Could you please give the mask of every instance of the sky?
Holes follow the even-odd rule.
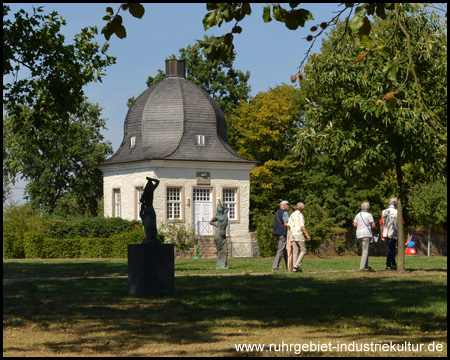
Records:
[[[158,69],[165,70],[165,59],[173,54],[179,56],[179,48],[185,48],[203,39],[204,35],[221,35],[231,30],[235,22],[225,23],[220,27],[215,27],[205,32],[202,20],[207,11],[205,3],[149,3],[144,5],[145,13],[142,19],[133,18],[128,12],[121,12],[128,37],[121,39],[111,36],[108,54],[117,58],[116,64],[107,67],[101,82],[88,84],[84,89],[89,102],[96,104],[103,108],[102,118],[106,119],[106,129],[101,132],[107,141],[112,142],[113,152],[117,151],[122,141],[124,123],[128,108],[126,104],[128,99],[133,96],[137,97],[147,88],[146,83],[148,76],[156,76]],[[243,28],[242,34],[235,34],[234,41],[236,56],[233,67],[238,70],[250,72],[249,84],[251,88],[251,96],[256,96],[258,92],[265,92],[283,83],[291,84],[291,76],[295,74],[310,45],[305,39],[311,27],[332,19],[336,11],[342,8],[337,3],[313,4],[307,3],[304,7],[313,13],[314,19],[306,23],[305,27],[294,31],[287,29],[284,24],[274,20],[265,24],[262,17],[263,4],[252,4],[252,14],[238,24]],[[100,32],[105,23],[102,19],[106,12],[106,7],[110,6],[116,11],[119,7],[119,3],[19,3],[7,4],[11,8],[10,15],[22,8],[31,14],[33,7],[44,6],[44,15],[54,11],[65,18],[67,24],[61,29],[68,43],[72,43],[74,37],[84,27],[97,26]],[[14,201],[22,202],[24,182],[18,181],[12,191]],[[313,51],[320,52],[321,40],[315,42]],[[95,40],[102,45],[106,40],[100,33]],[[283,5],[288,8],[288,4]]]

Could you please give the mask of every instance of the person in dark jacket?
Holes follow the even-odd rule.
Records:
[[[288,212],[290,205],[288,201],[283,201],[280,203],[280,207],[277,211],[274,218],[273,235],[275,236],[275,240],[278,245],[278,250],[273,263],[272,267],[272,271],[278,271],[281,258],[284,258],[286,266],[288,269],[287,260],[286,244],[287,240],[287,231],[289,218],[289,214]]]

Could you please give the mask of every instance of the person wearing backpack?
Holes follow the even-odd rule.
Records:
[[[368,271],[373,269],[368,266],[369,245],[373,235],[373,229],[375,229],[375,223],[374,219],[372,215],[369,211],[370,209],[370,205],[367,201],[361,204],[361,212],[358,213],[353,221],[353,225],[356,229],[356,236],[362,250],[362,254],[360,266],[360,270],[364,270]]]

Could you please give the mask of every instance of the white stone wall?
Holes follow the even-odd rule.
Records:
[[[193,220],[193,188],[198,187],[213,187],[212,200],[214,217],[218,199],[222,202],[222,187],[238,187],[239,221],[230,221],[230,234],[232,238],[242,242],[250,241],[249,232],[249,212],[250,184],[249,173],[252,165],[242,164],[214,163],[210,164],[190,162],[171,163],[162,161],[149,162],[140,164],[113,165],[106,167],[100,167],[104,174],[104,216],[113,217],[113,189],[120,189],[121,197],[121,217],[130,220],[135,219],[140,220],[136,210],[136,187],[145,186],[147,182],[146,176],[159,179],[160,183],[154,194],[153,204],[157,215],[157,222],[160,223],[166,220],[166,186],[179,186],[184,188],[182,208],[184,220],[191,224]],[[197,185],[197,172],[210,172],[210,185]],[[186,199],[191,198],[190,205]]]

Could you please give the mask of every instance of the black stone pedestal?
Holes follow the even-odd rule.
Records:
[[[150,297],[156,295],[174,295],[174,244],[128,244],[128,288],[130,296],[143,297]]]

